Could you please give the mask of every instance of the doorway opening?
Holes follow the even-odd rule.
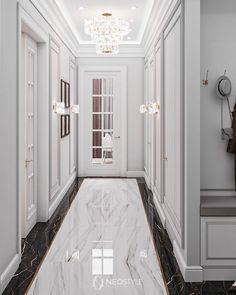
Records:
[[[92,67],[80,67],[80,104],[79,137],[79,152],[80,166],[79,168],[80,176],[126,176],[127,168],[127,105],[126,82],[126,67],[121,67],[117,68],[113,67],[106,68],[102,67],[90,68]],[[80,134],[84,134],[82,139]]]

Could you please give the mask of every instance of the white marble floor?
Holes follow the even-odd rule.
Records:
[[[48,295],[121,295],[152,295],[167,294],[159,262],[156,253],[136,180],[128,179],[85,179],[75,199],[34,280],[27,294]]]

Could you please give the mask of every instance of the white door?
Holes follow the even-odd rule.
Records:
[[[123,124],[126,122],[126,113],[125,111],[121,118],[121,111],[124,106],[121,85],[121,72],[84,72],[84,86],[82,94],[80,96],[81,114],[82,116],[80,129],[81,135],[78,140],[83,141],[82,154],[80,157],[83,168],[80,173],[85,176],[121,176],[122,172],[122,161],[124,164],[124,157],[122,145],[125,139],[125,132],[121,130],[127,127]]]
[[[178,239],[181,234],[181,187],[182,172],[181,167],[181,158],[182,146],[181,142],[182,134],[182,112],[181,105],[182,107],[181,86],[181,41],[181,26],[179,12],[177,12],[173,19],[174,25],[170,24],[167,28],[164,34],[164,78],[165,108],[164,115],[165,137],[165,153],[164,157],[165,167],[165,182],[164,201],[165,207],[178,233]]]
[[[36,175],[37,155],[37,134],[36,132],[37,128],[36,124],[37,120],[36,116],[37,112],[37,43],[25,34],[23,34],[22,39],[22,99],[24,119],[24,129],[23,133],[24,145],[24,164],[25,168],[23,189],[22,210],[22,237],[26,237],[37,221],[37,179]]]

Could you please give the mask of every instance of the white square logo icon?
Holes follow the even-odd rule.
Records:
[[[92,274],[95,275],[113,275],[113,249],[93,249],[92,252]]]

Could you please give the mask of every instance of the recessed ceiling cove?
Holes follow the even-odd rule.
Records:
[[[115,17],[119,17],[126,20],[130,22],[130,27],[132,31],[125,37],[122,43],[135,44],[140,44],[153,6],[155,0],[54,0],[57,4],[78,40],[80,44],[91,44],[91,38],[85,32],[84,27],[84,23],[85,19],[90,19],[99,16],[103,13],[111,13]]]

